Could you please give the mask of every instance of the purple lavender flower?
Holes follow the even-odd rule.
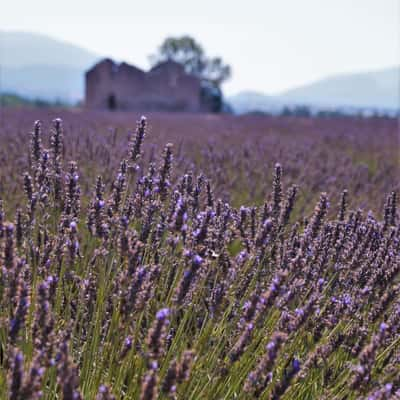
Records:
[[[170,310],[167,308],[163,308],[157,312],[156,317],[159,320],[165,320],[170,314]]]

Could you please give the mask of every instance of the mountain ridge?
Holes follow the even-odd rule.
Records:
[[[254,99],[257,99],[257,111],[272,111],[285,105],[305,105],[324,108],[346,107],[363,108],[400,109],[400,66],[391,66],[391,67],[364,72],[344,73],[329,76],[282,92],[274,95],[263,94],[262,92],[244,91],[232,96],[228,100],[235,110],[240,113],[254,111]]]
[[[61,39],[56,39],[41,33],[34,33],[22,31],[10,31],[0,30],[0,53],[2,66],[6,67],[18,67],[32,65],[57,65],[68,66],[78,68],[88,68],[89,65],[99,59],[101,56],[82,47]]]

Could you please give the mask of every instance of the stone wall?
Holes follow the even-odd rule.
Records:
[[[171,61],[163,63],[146,72],[126,63],[117,64],[108,58],[97,64],[86,73],[86,91],[85,98],[86,107],[93,109],[106,109],[156,111],[189,111],[193,112],[204,111],[200,96],[201,88],[199,79],[186,73],[181,65]]]

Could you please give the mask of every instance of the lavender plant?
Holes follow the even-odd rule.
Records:
[[[246,175],[249,193],[256,178],[251,170],[252,150],[245,144],[243,161],[204,145],[206,165],[201,172],[169,143],[158,156],[146,147],[144,139],[151,139],[146,118],[142,117],[115,165],[115,174],[105,170],[96,178],[86,165],[65,159],[70,143],[61,119],[54,120],[50,135],[50,150],[44,147],[48,140],[41,122],[35,122],[27,155],[27,168],[14,191],[14,202],[9,193],[0,204],[0,399],[90,399],[97,400],[144,399],[400,399],[400,226],[395,185],[382,194],[381,214],[351,208],[357,201],[350,188],[334,194],[332,204],[327,193],[323,191],[311,212],[304,190],[315,193],[324,172],[315,170],[307,180],[298,175],[298,185],[285,185],[285,155],[266,182],[267,191],[262,202],[249,206],[230,201],[225,195],[232,176]],[[110,166],[110,153],[88,142],[82,152]],[[289,174],[294,177],[294,163],[288,154]],[[347,182],[354,178],[353,171],[347,177]]]

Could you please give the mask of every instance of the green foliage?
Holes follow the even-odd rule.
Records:
[[[218,87],[231,76],[231,69],[228,65],[224,63],[221,57],[215,57],[213,58],[207,57],[201,45],[196,40],[189,36],[183,36],[181,37],[172,37],[166,38],[159,48],[157,53],[151,57],[152,64],[155,65],[161,62],[171,60],[183,65],[188,73],[195,75],[201,79],[209,82]]]
[[[0,95],[0,106],[5,107],[23,107],[40,108],[63,107],[68,107],[68,105],[60,101],[48,101],[40,99],[29,99],[22,96],[11,93],[4,93]]]

